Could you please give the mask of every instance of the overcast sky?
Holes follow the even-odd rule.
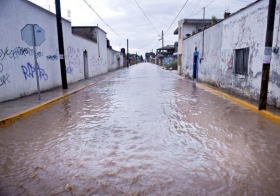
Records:
[[[68,10],[71,10],[71,18],[72,26],[98,26],[107,32],[107,38],[109,39],[113,49],[120,51],[122,47],[126,48],[126,39],[129,39],[129,53],[136,53],[144,55],[147,52],[154,51],[161,46],[161,41],[159,41],[158,36],[164,30],[164,45],[173,45],[178,39],[177,35],[173,34],[178,25],[178,20],[185,18],[203,18],[203,13],[202,8],[206,6],[206,18],[210,18],[214,15],[218,18],[223,18],[223,15],[226,10],[232,13],[255,1],[256,0],[189,0],[180,14],[171,27],[170,26],[182,8],[186,1],[187,0],[102,0],[86,0],[99,15],[113,30],[112,30],[91,10],[84,0],[61,0],[61,7],[62,17],[69,19],[68,14]],[[55,13],[55,0],[29,0]],[[136,1],[145,13],[148,19],[145,16],[136,3]]]

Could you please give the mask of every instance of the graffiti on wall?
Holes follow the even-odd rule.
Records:
[[[8,57],[9,55],[9,51],[7,47],[4,49],[0,49],[0,55],[1,61],[3,61],[7,55]]]
[[[172,57],[165,57],[164,60],[164,65],[170,65],[172,63],[173,59]]]
[[[1,60],[3,60],[7,57],[11,58],[12,59],[16,59],[21,57],[22,56],[26,57],[27,56],[33,56],[34,54],[34,53],[33,49],[32,49],[28,47],[16,47],[11,50],[7,47],[4,49],[0,49],[0,56]],[[43,52],[36,52],[37,59],[38,58],[43,56]]]
[[[224,49],[222,50],[221,51],[221,63],[222,61],[225,65],[226,63],[227,69],[228,70],[234,69],[233,68],[233,61],[234,59],[233,54],[233,50],[228,49]]]
[[[67,65],[69,66],[66,66],[66,73],[69,74],[73,75],[73,67],[72,69],[71,65]]]
[[[46,58],[48,61],[54,61],[59,59],[59,54],[57,49],[55,54],[53,54],[47,55]]]
[[[10,83],[9,79],[10,75],[8,73],[4,74],[3,75],[4,68],[3,64],[0,63],[0,87],[7,84],[9,81]]]
[[[10,74],[6,73],[2,73],[4,72],[4,66],[1,62],[0,65],[0,87],[5,85],[10,82],[9,80]],[[1,61],[3,61],[5,57],[9,55],[9,51],[7,47],[3,50],[2,48],[0,51],[0,57]]]
[[[73,73],[73,67],[77,68],[80,74],[81,73],[83,72],[83,64],[81,58],[80,60],[80,56],[82,56],[82,55],[79,48],[75,48],[71,46],[70,45],[67,49],[65,57],[66,61],[66,66],[68,67],[72,67],[72,69],[71,73]]]
[[[90,66],[91,66],[93,71],[95,72],[93,73],[100,73],[100,72],[102,69],[102,67],[106,67],[107,63],[107,62],[102,59],[102,57],[96,58],[94,54],[90,59]]]
[[[21,67],[25,80],[29,79],[27,78],[32,78],[36,77],[36,68],[31,65],[32,64],[28,62],[26,66],[25,65],[21,65]],[[39,64],[37,64],[38,68],[38,71],[39,79],[42,79],[46,81],[48,80],[48,75],[45,71],[44,69],[40,68]]]

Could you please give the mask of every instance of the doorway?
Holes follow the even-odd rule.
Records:
[[[88,57],[86,49],[83,53],[84,65],[84,79],[88,79],[89,78],[89,74],[88,61]]]
[[[198,80],[198,63],[199,53],[196,48],[195,51],[193,55],[193,80],[199,81]]]

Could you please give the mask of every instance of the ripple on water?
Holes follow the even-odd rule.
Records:
[[[280,143],[279,126],[268,121],[251,112],[224,99],[199,88],[195,84],[179,78],[170,72],[149,64],[144,64],[119,71],[100,76],[95,85],[74,95],[68,99],[57,103],[1,129],[0,146],[0,195],[37,195],[41,193],[45,195],[227,195],[280,195]]]

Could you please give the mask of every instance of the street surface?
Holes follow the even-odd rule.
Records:
[[[68,98],[19,120],[13,124],[0,127],[0,195],[186,195],[280,195],[280,125],[272,122],[236,104],[203,89],[196,87],[195,83],[177,76],[174,72],[162,69],[158,66],[147,63],[141,64],[96,77],[96,84]]]

